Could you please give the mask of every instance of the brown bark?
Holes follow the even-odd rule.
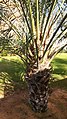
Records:
[[[46,111],[47,107],[48,99],[48,84],[50,75],[50,71],[47,69],[45,69],[42,71],[37,72],[39,73],[33,74],[29,77],[28,76],[26,80],[28,81],[29,95],[29,102],[32,108],[35,112],[42,112]]]

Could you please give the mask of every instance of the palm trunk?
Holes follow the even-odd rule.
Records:
[[[29,94],[29,102],[33,110],[37,112],[42,112],[46,111],[47,107],[48,99],[48,85],[50,74],[49,70],[47,69],[46,69],[42,71],[37,72],[39,73],[34,74],[30,77],[27,78],[29,78],[28,82]]]

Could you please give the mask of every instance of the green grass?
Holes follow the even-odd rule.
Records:
[[[53,72],[53,77],[60,80],[66,78],[67,76],[67,54],[65,53],[59,53],[54,59],[52,62]]]
[[[23,80],[24,80],[24,76],[23,76],[25,72],[25,67],[23,63],[19,57],[17,56],[7,56],[3,57],[0,57],[0,88],[1,90],[4,84],[6,88],[7,83],[8,85],[8,87],[13,87],[15,89],[19,87],[20,89],[21,87],[24,83]]]
[[[6,74],[10,75],[11,79],[15,80],[16,81],[21,80],[22,76],[22,75],[24,72],[25,67],[24,67],[23,63],[19,57],[13,56],[9,57],[11,56],[7,56],[0,58],[0,73],[8,73]]]
[[[52,77],[53,75],[54,81],[53,85],[57,87],[61,87],[67,89],[67,53],[59,53],[54,59],[52,62],[53,72]]]
[[[22,84],[22,83],[24,79],[23,74],[24,76],[25,70],[24,72],[25,67],[23,63],[19,57],[17,56],[3,56],[5,57],[0,57],[0,85],[1,83],[3,84],[4,82],[8,82],[13,84],[13,82],[15,86],[16,83],[19,83],[19,85]],[[54,59],[52,62],[53,72],[52,76],[53,76],[55,80],[54,81],[52,85],[56,86],[57,87],[62,87],[67,89],[67,79],[66,81],[67,75],[67,54],[65,53],[59,53]],[[18,85],[17,86],[18,88]]]

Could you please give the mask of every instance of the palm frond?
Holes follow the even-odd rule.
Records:
[[[50,17],[54,4],[55,0],[53,0],[52,3],[51,7],[50,8],[50,9],[46,22],[44,29],[43,35],[43,39],[44,39],[46,28]]]
[[[21,0],[19,0],[22,11],[26,22],[29,30],[31,33],[31,29],[29,25],[27,17],[25,13],[23,5]]]
[[[48,44],[47,45],[46,49],[45,50],[43,56],[43,58],[50,45],[54,37],[58,31],[64,21],[67,17],[67,13],[62,20],[57,28],[53,34],[53,35]]]

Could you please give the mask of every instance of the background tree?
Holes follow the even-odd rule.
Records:
[[[20,56],[26,67],[26,73],[25,78],[28,84],[29,90],[29,97],[30,95],[29,101],[35,111],[40,111],[38,112],[44,111],[47,109],[48,95],[48,84],[50,77],[51,69],[50,64],[54,57],[67,45],[66,32],[66,22],[67,18],[66,9],[66,4],[65,0],[50,0],[52,1],[46,0],[12,0],[4,0],[0,2],[0,26],[0,37],[1,47],[4,48],[7,46],[3,47],[3,44],[6,43],[11,52]]]

